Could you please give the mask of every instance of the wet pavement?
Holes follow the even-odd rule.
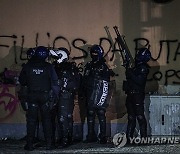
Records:
[[[46,150],[45,147],[41,146],[37,146],[35,150],[33,151],[25,151],[23,148],[24,144],[25,146],[25,141],[23,140],[2,140],[4,141],[0,141],[0,154],[7,153],[14,153],[18,154],[27,153],[31,153],[36,154],[43,153],[47,154],[48,153],[54,154],[55,153],[99,153],[154,153],[161,153],[166,154],[164,153],[176,154],[174,153],[180,154],[180,144],[173,144],[145,145],[126,145],[123,147],[115,147],[113,143],[112,142],[106,143],[108,144],[91,143],[77,142],[70,146],[66,148],[62,149],[58,149],[58,148],[51,150]]]

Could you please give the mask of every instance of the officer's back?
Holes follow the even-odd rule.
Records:
[[[24,65],[22,71],[21,70],[19,81],[22,87],[27,87],[28,95],[27,93],[26,99],[28,103],[26,110],[27,132],[27,143],[24,148],[26,150],[32,150],[34,149],[33,144],[33,140],[34,140],[37,122],[38,116],[38,112],[40,109],[43,126],[44,134],[46,142],[46,149],[51,149],[52,147],[52,129],[51,124],[50,103],[50,96],[49,94],[51,90],[57,86],[57,75],[52,64],[46,62],[45,60],[48,56],[49,55],[49,51],[44,47],[40,46],[35,49],[30,60],[29,60],[27,64]]]
[[[20,80],[21,85],[25,85],[28,87],[28,91],[31,92],[49,91],[51,88],[51,81],[50,76],[52,65],[44,60],[44,56],[42,52],[41,51],[41,55],[35,55],[31,58],[27,64],[25,64],[20,75],[19,82]],[[39,54],[38,52],[37,54]]]

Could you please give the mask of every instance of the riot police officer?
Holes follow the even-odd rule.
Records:
[[[73,119],[74,101],[74,97],[79,87],[80,79],[81,74],[80,76],[79,70],[75,63],[73,62],[69,62],[69,51],[65,48],[61,47],[56,50],[50,50],[51,55],[56,59],[54,63],[55,69],[58,76],[59,82],[60,91],[59,96],[59,100],[57,105],[58,111],[57,115],[61,133],[61,141],[60,146],[61,148],[69,146],[72,142],[73,138]]]
[[[107,100],[109,84],[111,73],[110,69],[108,67],[105,62],[105,60],[103,57],[104,52],[103,48],[99,45],[94,44],[90,49],[90,53],[92,60],[85,65],[85,68],[83,78],[83,83],[82,83],[84,95],[86,99],[87,107],[87,115],[88,133],[86,137],[86,142],[96,142],[98,138],[101,144],[102,142],[102,144],[107,142],[106,135],[106,119],[105,112],[106,114],[106,109],[108,105],[106,100]],[[94,129],[95,123],[95,118],[97,113],[97,115],[99,120],[100,128],[100,132],[97,139],[97,136]]]
[[[140,133],[141,137],[147,137],[147,122],[144,113],[144,106],[145,92],[145,88],[148,72],[149,74],[149,66],[147,63],[150,59],[151,58],[151,54],[149,50],[146,48],[141,48],[137,54],[136,53],[135,62],[135,66],[134,68],[130,68],[126,70],[126,77],[127,81],[125,82],[124,89],[127,95],[126,100],[126,105],[128,116],[128,124],[126,134],[128,141],[130,141],[129,139],[133,137],[135,128],[136,126],[136,118],[138,121],[140,129]]]
[[[46,148],[47,150],[52,149],[52,130],[51,125],[50,106],[49,102],[50,97],[49,94],[52,89],[57,95],[58,91],[58,86],[57,82],[58,80],[57,75],[54,69],[52,64],[46,62],[45,60],[48,56],[49,55],[49,51],[44,46],[40,46],[38,47],[33,49],[31,55],[32,56],[30,60],[24,65],[20,74],[19,80],[21,87],[27,90],[26,99],[27,105],[24,106],[26,111],[27,131],[27,143],[24,148],[26,150],[30,150],[28,151],[34,150],[33,143],[33,139],[34,139],[37,122],[38,116],[38,110],[40,110],[41,115],[44,134],[46,142]]]

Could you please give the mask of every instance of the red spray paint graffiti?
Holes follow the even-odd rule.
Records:
[[[4,109],[4,111],[7,111],[7,114],[4,115],[0,114],[0,122],[4,121],[13,115],[16,109],[17,105],[19,101],[17,97],[10,93],[10,92],[9,88],[12,87],[16,87],[13,85],[0,84],[0,90],[1,88],[0,95],[0,108]]]

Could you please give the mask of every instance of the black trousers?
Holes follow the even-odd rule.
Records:
[[[48,145],[49,144],[50,146],[52,139],[52,131],[51,118],[50,109],[48,103],[48,93],[44,92],[40,92],[36,93],[30,93],[28,101],[28,111],[26,112],[27,130],[27,142],[31,144],[31,141],[32,143],[35,136],[35,132],[37,127],[38,122],[39,110],[40,112],[42,122],[43,130],[45,139]]]
[[[136,125],[136,118],[138,121],[140,129],[140,133],[141,137],[147,137],[147,122],[144,113],[144,102],[145,94],[143,93],[128,93],[127,96],[126,101],[126,105],[128,116],[128,120],[127,133],[126,131],[127,138],[132,137],[133,137]]]
[[[96,115],[97,115],[99,122],[100,128],[100,132],[99,137],[100,139],[105,137],[106,135],[106,107],[104,106],[97,106],[97,102],[95,102],[95,101],[92,97],[93,89],[90,89],[86,91],[86,95],[87,111],[87,120],[88,128],[88,132],[87,139],[88,137],[91,141],[91,137],[94,138],[96,137],[95,130],[94,131],[95,127],[95,119]],[[98,97],[99,99],[102,95],[102,92],[101,94],[100,92]]]
[[[73,118],[74,102],[74,94],[70,92],[62,92],[59,97],[58,108],[58,120],[62,137],[62,140],[72,140],[73,134]]]
[[[56,129],[58,132],[59,138],[57,139],[61,138],[61,135],[58,128],[58,131],[57,128],[58,124],[57,126],[58,121],[57,117],[58,113],[58,105],[55,105],[51,110],[51,114],[52,128],[52,141],[54,145],[56,141]]]
[[[87,116],[88,132],[88,137],[90,138],[94,136],[96,136],[94,128],[95,126],[95,119],[96,115],[97,115],[99,122],[100,127],[100,131],[99,138],[103,138],[106,137],[106,115],[105,117],[106,110],[103,108],[96,108],[88,106],[87,111]]]

